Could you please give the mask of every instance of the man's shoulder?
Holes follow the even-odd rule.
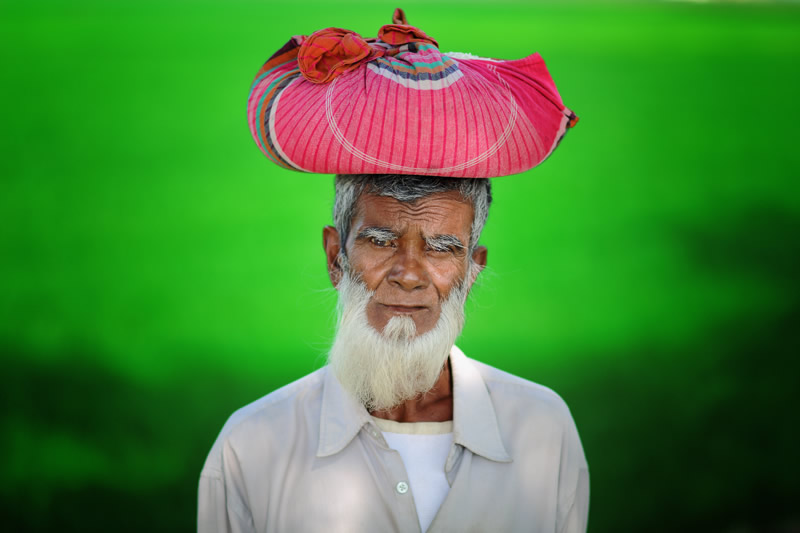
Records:
[[[257,400],[237,410],[230,416],[223,429],[223,434],[227,430],[231,431],[238,427],[263,418],[274,416],[276,411],[285,411],[306,403],[318,400],[323,386],[325,373],[328,367],[324,367],[313,372],[277,389]]]
[[[559,394],[545,386],[494,367],[474,359],[469,360],[480,373],[497,409],[504,410],[529,409],[534,408],[537,413],[549,412],[551,415],[571,417],[566,403]]]
[[[237,410],[228,418],[218,436],[205,463],[204,472],[219,470],[223,446],[258,442],[267,446],[271,440],[286,438],[288,431],[297,430],[298,413],[304,420],[317,419],[321,403],[322,393],[327,367],[324,367],[284,386]]]

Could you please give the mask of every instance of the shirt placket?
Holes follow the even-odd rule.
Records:
[[[366,424],[362,431],[366,433],[365,439],[368,443],[367,448],[375,455],[376,463],[382,465],[381,469],[373,469],[377,477],[376,482],[384,497],[384,501],[391,502],[392,511],[397,521],[399,531],[421,533],[417,511],[414,502],[412,489],[405,466],[399,453],[388,446],[379,428],[373,423]]]

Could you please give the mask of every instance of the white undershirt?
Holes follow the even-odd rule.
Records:
[[[433,422],[401,423],[373,417],[389,446],[400,454],[409,477],[409,483],[416,508],[422,533],[428,529],[445,498],[450,487],[445,474],[444,466],[453,441],[452,422]]]

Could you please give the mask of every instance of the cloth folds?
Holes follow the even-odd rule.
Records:
[[[440,53],[437,41],[418,28],[408,25],[402,10],[395,11],[392,24],[381,27],[377,37],[365,39],[356,32],[339,28],[325,28],[307,37],[295,36],[265,63],[255,77],[248,101],[248,120],[254,140],[269,159],[284,168],[315,173],[417,174],[456,177],[493,177],[523,172],[541,163],[552,152],[578,117],[565,107],[541,57],[537,53],[519,60],[500,60],[455,53]]]

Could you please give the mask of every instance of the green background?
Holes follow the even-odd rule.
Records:
[[[335,294],[326,279],[320,228],[331,221],[332,177],[285,172],[267,161],[250,137],[244,112],[249,85],[259,66],[292,35],[338,25],[371,37],[390,19],[395,1],[307,3],[297,7],[253,1],[124,0],[107,2],[51,1],[0,4],[0,89],[2,96],[0,180],[0,349],[3,376],[0,433],[0,514],[9,531],[190,531],[194,528],[196,483],[204,457],[231,411],[321,366],[332,335]],[[438,39],[441,48],[506,59],[541,52],[566,102],[582,119],[547,163],[523,175],[492,180],[496,199],[483,238],[490,264],[468,306],[468,323],[459,344],[468,355],[555,389],[567,400],[578,425],[592,474],[590,531],[718,531],[723,532],[800,531],[798,436],[800,328],[800,203],[798,134],[800,79],[800,5],[787,3],[402,2],[411,23]]]

